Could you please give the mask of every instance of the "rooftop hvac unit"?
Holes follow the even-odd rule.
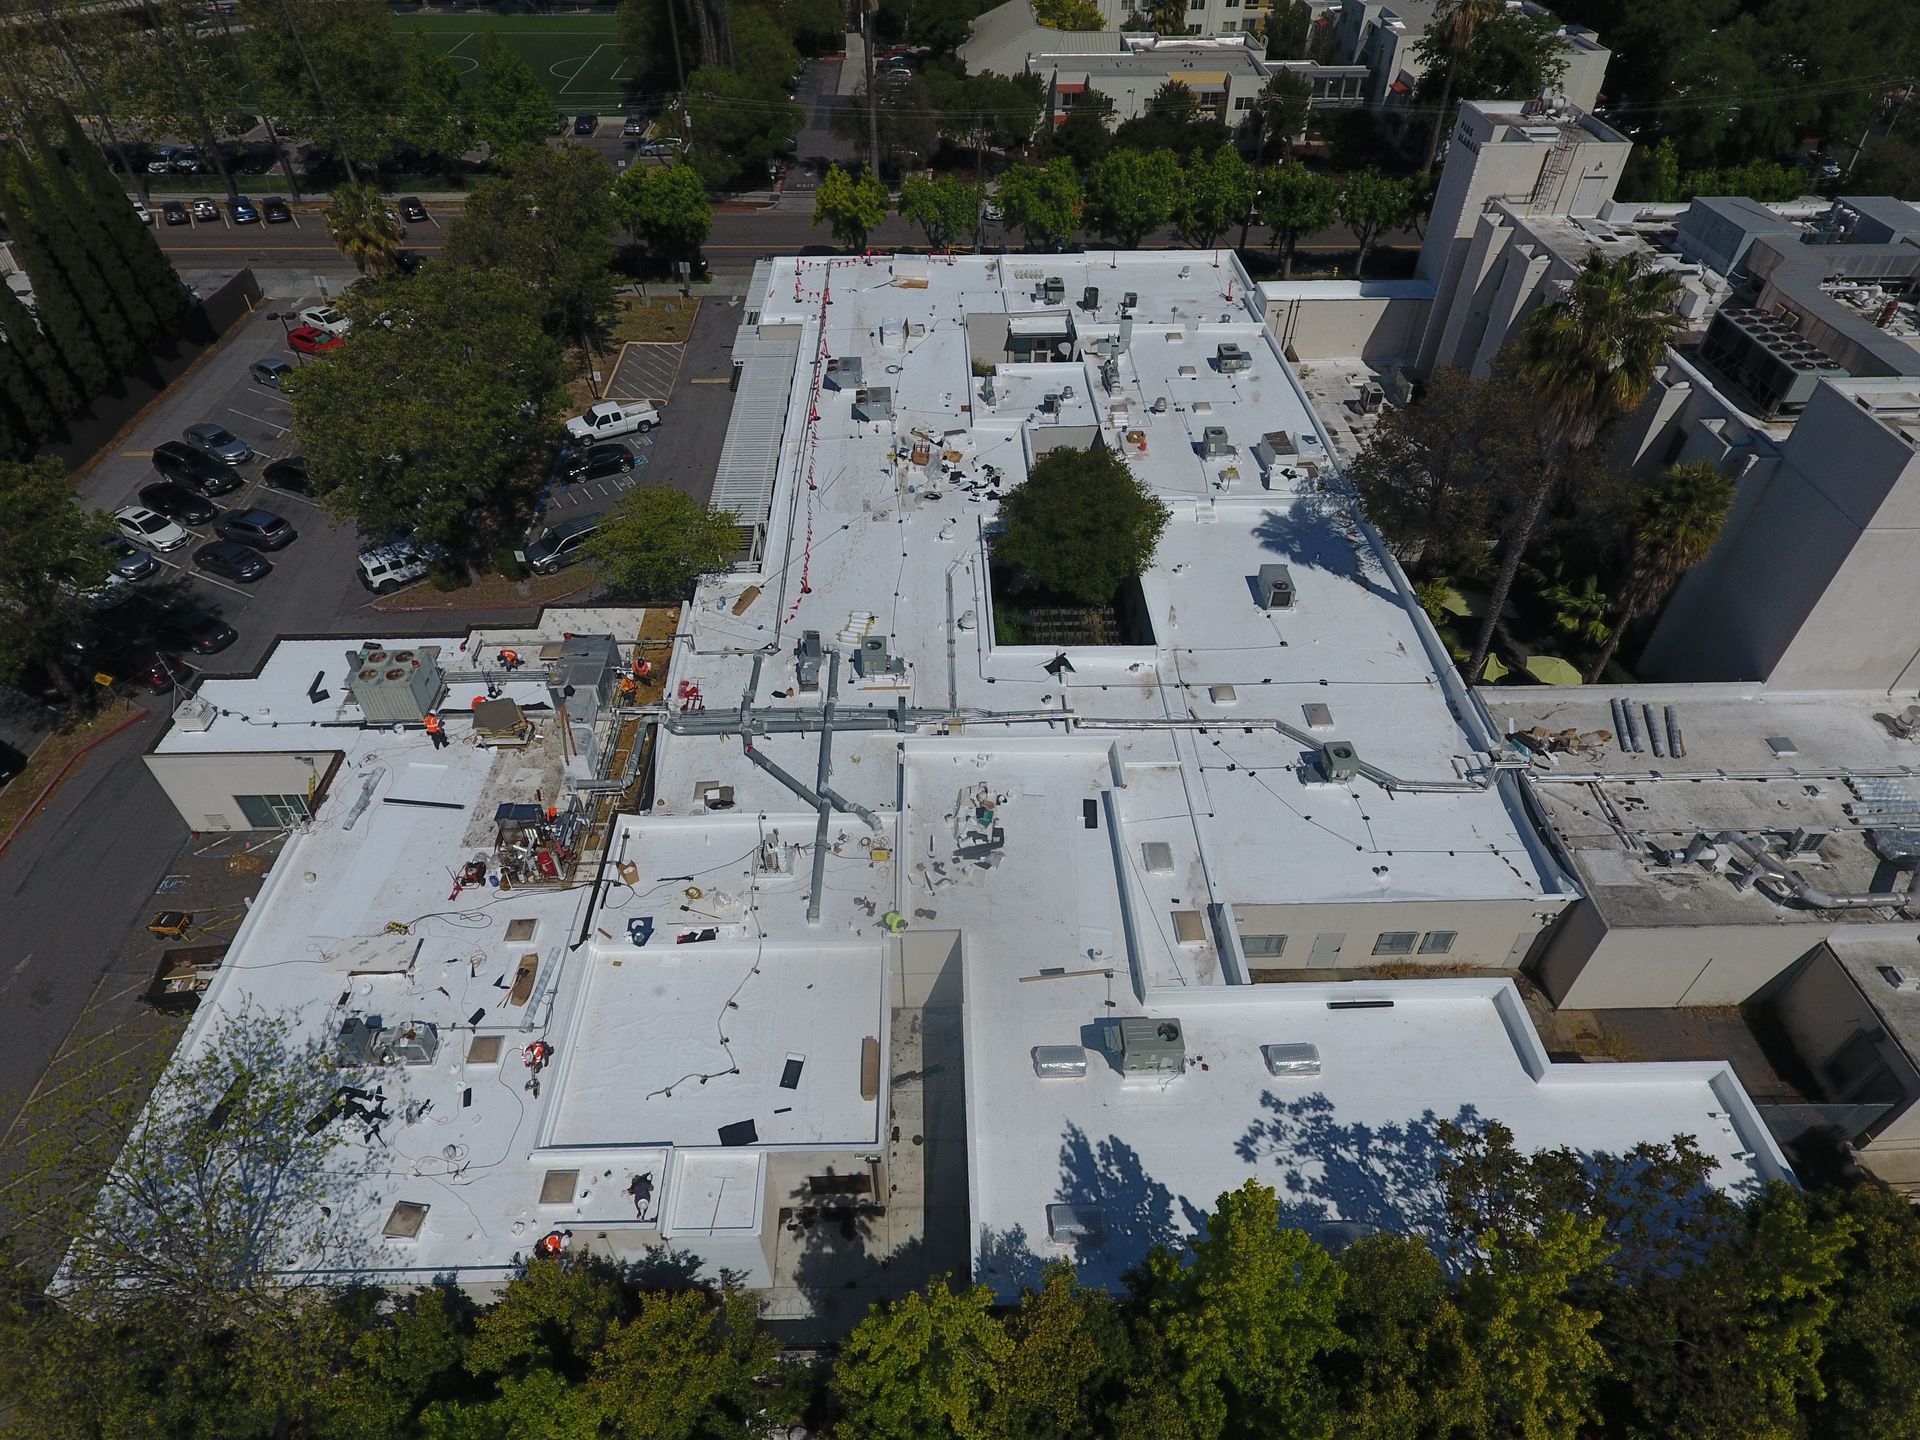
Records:
[[[1043,414],[1056,415],[1060,412],[1061,396],[1058,392],[1049,392],[1043,396],[1040,409]]]
[[[1217,345],[1216,355],[1218,368],[1223,373],[1234,373],[1244,371],[1251,367],[1251,355],[1242,345],[1232,342],[1224,342]]]
[[[1100,377],[1104,390],[1111,395],[1118,387],[1120,379],[1120,368],[1117,359],[1110,356],[1102,361],[1100,367]]]
[[[1385,397],[1384,389],[1377,380],[1370,379],[1358,385],[1357,402],[1360,412],[1364,414],[1378,413],[1384,403]]]
[[[858,356],[829,357],[826,369],[826,380],[835,389],[859,388],[863,379],[863,359]]]
[[[358,1067],[373,1063],[374,1048],[379,1032],[377,1017],[371,1022],[361,1016],[350,1016],[342,1021],[333,1042],[333,1060],[336,1065],[344,1067]]]
[[[349,665],[348,688],[369,724],[419,724],[438,704],[445,689],[444,677],[438,662],[438,647],[428,646],[417,650],[366,648],[346,652]]]
[[[856,390],[851,416],[858,421],[886,421],[894,418],[890,386],[874,386]]]
[[[1118,1058],[1123,1076],[1177,1076],[1184,1072],[1186,1056],[1182,1026],[1177,1019],[1155,1019],[1147,1017],[1127,1017],[1114,1022],[1106,1022],[1106,1045]]]
[[[1343,740],[1333,740],[1324,743],[1320,748],[1318,761],[1321,774],[1329,783],[1345,783],[1356,778],[1359,772],[1359,762],[1357,753],[1351,743]]]
[[[380,1032],[378,1046],[378,1057],[382,1063],[412,1066],[433,1064],[438,1052],[439,1040],[436,1024],[426,1021],[409,1021],[404,1026]]]
[[[1296,596],[1288,565],[1275,563],[1260,566],[1257,577],[1257,584],[1263,608],[1267,610],[1290,610],[1294,605]]]
[[[1060,305],[1064,302],[1065,286],[1063,278],[1059,276],[1051,276],[1046,278],[1041,289],[1041,297],[1048,305]]]
[[[1131,310],[1138,307],[1139,299],[1137,292],[1128,291],[1123,294],[1122,304],[1125,309]]]
[[[1090,311],[1098,310],[1100,294],[1098,286],[1085,286],[1081,301],[1081,308]]]
[[[874,678],[900,673],[904,666],[904,662],[891,654],[887,635],[870,634],[863,637],[855,654],[855,667],[862,678]]]
[[[1032,1048],[1031,1056],[1035,1075],[1043,1079],[1083,1078],[1087,1072],[1087,1056],[1084,1047],[1077,1045],[1041,1045]]]
[[[1261,1045],[1261,1054],[1267,1069],[1272,1076],[1288,1078],[1303,1078],[1321,1074],[1321,1059],[1317,1046],[1310,1043],[1278,1043]]]
[[[194,695],[181,702],[176,708],[173,715],[174,724],[177,729],[190,732],[202,732],[211,728],[217,716],[217,708],[211,702]]]
[[[1084,1204],[1057,1202],[1046,1206],[1046,1221],[1049,1240],[1064,1243],[1099,1240],[1104,1234],[1104,1219],[1101,1207]]]
[[[1229,441],[1228,432],[1224,426],[1205,426],[1203,431],[1201,447],[1202,454],[1207,457],[1220,457],[1234,454],[1234,448]]]
[[[823,652],[819,631],[809,630],[804,633],[796,652],[796,671],[799,688],[804,691],[818,691]]]

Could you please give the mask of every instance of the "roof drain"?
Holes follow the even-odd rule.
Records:
[[[1920,867],[1916,867],[1903,890],[1842,893],[1832,893],[1815,886],[1803,876],[1771,855],[1764,843],[1732,831],[1722,831],[1712,838],[1714,843],[1727,845],[1748,859],[1755,869],[1734,883],[1741,889],[1753,883],[1756,871],[1761,872],[1789,890],[1794,898],[1810,908],[1847,910],[1883,907],[1905,908],[1913,905],[1920,894]]]

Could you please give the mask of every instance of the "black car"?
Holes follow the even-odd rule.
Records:
[[[285,518],[273,512],[259,508],[228,511],[216,521],[214,529],[224,540],[233,541],[261,550],[276,550],[284,547],[297,538],[297,533]]]
[[[263,219],[269,224],[291,222],[293,215],[287,203],[282,197],[266,197],[261,203],[260,209]]]
[[[175,481],[164,480],[142,487],[138,494],[141,505],[183,525],[199,525],[212,521],[219,513],[218,508],[198,493]]]
[[[196,550],[193,557],[195,566],[213,575],[243,583],[255,581],[270,573],[272,565],[265,557],[245,544],[223,540],[205,545]]]
[[[0,741],[0,788],[3,788],[24,769],[27,759],[26,755],[11,745]]]
[[[312,489],[307,464],[303,456],[294,455],[272,462],[262,470],[261,479],[269,486],[299,493],[308,493]]]
[[[426,222],[429,217],[424,205],[417,196],[405,196],[399,198],[396,203],[402,219],[408,223]]]
[[[152,456],[153,467],[162,476],[206,496],[220,495],[239,488],[244,482],[232,467],[183,442],[168,441],[156,446]]]
[[[161,207],[164,223],[169,226],[185,225],[191,223],[191,218],[184,203],[177,200],[164,201]]]
[[[158,637],[161,644],[177,650],[189,650],[200,655],[211,655],[226,649],[237,640],[237,632],[223,620],[215,616],[206,616],[168,611],[158,626]]]
[[[635,464],[634,455],[625,445],[616,441],[609,441],[563,451],[559,464],[559,474],[567,483],[606,478],[629,472]]]
[[[590,113],[582,113],[577,116],[573,124],[573,133],[577,136],[591,136],[596,133],[598,124],[597,116]]]
[[[410,250],[402,250],[395,255],[394,264],[397,271],[403,275],[411,275],[417,272],[425,262],[427,258],[418,252]]]

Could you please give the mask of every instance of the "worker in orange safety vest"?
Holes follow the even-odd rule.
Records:
[[[443,731],[440,717],[435,712],[428,712],[423,718],[423,724],[425,729],[432,741],[435,749],[445,748],[449,743]]]

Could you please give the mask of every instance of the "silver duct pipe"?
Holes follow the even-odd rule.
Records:
[[[1802,875],[1773,856],[1762,842],[1732,831],[1722,831],[1712,838],[1714,843],[1727,845],[1745,857],[1754,867],[1788,889],[1797,900],[1811,908],[1850,910],[1885,906],[1903,908],[1913,905],[1920,894],[1920,866],[1912,872],[1903,891],[1832,893],[1815,886]]]
[[[1666,753],[1663,734],[1651,704],[1643,704],[1641,708],[1646,728],[1648,742],[1653,753],[1657,757],[1664,758]]]
[[[1238,728],[1243,729],[1271,729],[1313,750],[1320,749],[1323,738],[1276,719],[1189,720],[1169,719],[1099,719],[1074,716],[1074,722],[1080,730],[1105,730],[1164,731]],[[1480,779],[1413,780],[1404,778],[1361,760],[1356,767],[1359,773],[1390,792],[1421,793],[1481,793],[1492,787],[1494,774],[1501,769],[1521,769],[1521,764],[1504,765],[1494,761]]]

